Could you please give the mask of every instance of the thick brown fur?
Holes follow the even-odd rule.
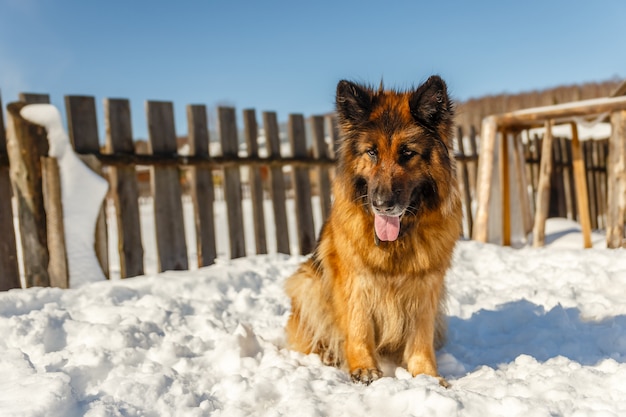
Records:
[[[425,374],[440,378],[437,369],[435,351],[445,342],[445,274],[450,265],[453,250],[461,230],[461,208],[451,144],[453,123],[453,106],[448,96],[445,83],[437,76],[432,76],[416,89],[404,92],[375,89],[346,81],[338,83],[336,101],[341,137],[338,169],[333,188],[334,202],[331,213],[322,230],[315,252],[286,283],[286,290],[291,299],[292,312],[287,327],[288,344],[293,349],[306,353],[318,353],[325,363],[345,367],[354,381],[368,384],[382,376],[379,359],[386,357],[405,367],[414,375]],[[375,237],[374,210],[402,210],[399,237],[394,241],[380,241]]]

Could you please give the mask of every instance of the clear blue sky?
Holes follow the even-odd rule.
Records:
[[[456,100],[503,92],[515,92],[626,76],[626,1],[620,0],[428,1],[359,0],[267,1],[174,1],[0,0],[0,93],[5,104],[16,99],[19,91],[50,93],[53,103],[62,106],[64,94],[95,95],[102,121],[101,102],[106,97],[131,99],[135,137],[146,137],[144,102],[150,99],[174,101],[177,133],[186,133],[185,105],[203,103],[210,107],[225,103],[241,109],[275,110],[283,121],[291,111],[308,115],[332,111],[336,82],[344,78],[376,84],[383,78],[386,85],[404,88],[421,82],[434,72],[443,76]]]

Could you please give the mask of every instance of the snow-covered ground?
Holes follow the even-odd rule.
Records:
[[[572,221],[550,219],[546,229],[548,247],[514,249],[468,241],[459,241],[448,277],[449,301],[449,341],[437,354],[441,373],[451,384],[450,389],[441,388],[436,380],[425,376],[411,377],[406,370],[387,367],[385,377],[367,386],[353,384],[344,371],[322,365],[317,355],[306,356],[286,349],[283,328],[291,309],[282,285],[304,257],[273,254],[226,261],[225,209],[222,203],[216,204],[218,251],[222,255],[215,266],[184,272],[154,273],[154,233],[150,234],[151,204],[142,204],[142,223],[147,275],[131,279],[91,282],[92,276],[77,277],[82,286],[72,289],[36,288],[0,292],[0,416],[102,417],[113,416],[508,416],[625,416],[626,408],[626,251],[604,249],[602,235],[594,235],[594,249],[583,250],[579,227]],[[192,241],[192,228],[186,211],[188,241]],[[249,200],[243,210],[250,212]]]
[[[381,416],[591,416],[626,416],[626,254],[623,250],[579,249],[581,240],[574,223],[549,221],[550,247],[514,249],[468,241],[459,242],[448,278],[449,298],[449,342],[438,354],[439,368],[452,387],[442,389],[434,379],[423,376],[413,378],[403,369],[387,369],[388,375],[369,386],[355,385],[343,371],[322,365],[317,355],[306,356],[286,350],[283,327],[291,309],[282,284],[303,258],[280,255],[251,256],[188,272],[168,272],[130,279],[88,284],[76,289],[33,288],[0,293],[0,414],[4,416]]]

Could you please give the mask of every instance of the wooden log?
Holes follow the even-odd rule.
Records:
[[[200,267],[213,264],[217,255],[215,236],[214,211],[214,193],[213,174],[211,169],[207,167],[190,167],[190,191],[194,208],[198,265]],[[188,105],[187,109],[188,131],[189,146],[193,155],[209,158],[209,132],[206,105]]]
[[[460,163],[461,167],[460,171],[461,181],[460,181],[462,188],[464,200],[465,214],[465,218],[468,234],[470,236],[472,236],[473,226],[472,211],[471,207],[472,203],[469,178],[468,163],[464,161]],[[457,131],[457,136],[458,150],[461,156],[465,157],[465,148],[464,143],[463,130],[461,126],[458,126]]]
[[[3,236],[0,240],[0,291],[4,291],[15,288],[20,288],[21,285],[20,280],[15,232],[13,215],[12,198],[12,188],[10,179],[7,153],[5,124],[4,124],[2,100],[0,96],[0,159],[6,162],[6,166],[0,162],[0,236]]]
[[[286,210],[286,199],[284,175],[282,167],[275,165],[270,167],[269,177],[272,202],[276,234],[277,253],[290,254],[290,249]],[[281,158],[279,132],[276,113],[272,112],[263,112],[263,122],[268,148],[268,156],[271,158]]]
[[[62,198],[61,195],[61,186],[59,168],[56,158],[46,157],[41,157],[42,175],[44,203],[46,213],[47,243],[49,254],[49,260],[48,270],[50,281],[50,286],[62,288],[66,289],[69,288],[69,271],[65,239]]]
[[[49,255],[47,244],[47,230],[42,185],[42,174],[40,157],[47,154],[48,146],[45,129],[30,123],[23,119],[19,113],[25,102],[9,103],[8,108],[7,150],[10,162],[10,175],[18,214],[23,260],[23,267],[26,287],[41,286],[46,287],[50,285],[50,280],[48,271]]]
[[[230,258],[236,258],[246,256],[244,231],[240,171],[238,167],[228,167],[224,169],[224,193],[227,210],[230,247]],[[218,126],[223,156],[234,157],[238,156],[238,142],[235,109],[230,107],[218,107]]]
[[[249,177],[248,180],[252,204],[253,219],[256,253],[259,254],[267,254],[264,208],[263,203],[263,185],[260,166],[251,166],[248,170]],[[249,157],[258,157],[258,127],[256,119],[256,114],[254,109],[247,109],[243,111],[245,140]]]
[[[532,126],[548,119],[554,120],[565,119],[569,119],[580,116],[586,116],[621,110],[626,110],[626,96],[594,99],[578,101],[557,105],[525,109],[493,116],[497,125],[502,127],[525,126]]]
[[[537,209],[535,215],[533,231],[533,247],[540,247],[545,245],[545,223],[548,215],[550,194],[550,178],[552,170],[552,121],[548,119],[545,123],[545,131],[543,139],[539,178],[538,184],[537,201],[536,205]]]
[[[65,100],[70,140],[74,149],[78,153],[99,154],[100,150],[95,101],[93,96],[65,96]],[[108,237],[106,219],[106,197],[102,204],[96,223],[94,234],[94,247],[98,261],[104,273],[105,277],[109,278],[110,274],[109,268],[108,245]],[[101,163],[94,156],[86,157],[82,156],[81,159],[90,169],[100,176],[104,177]]]
[[[157,242],[158,271],[188,269],[188,262],[184,226],[181,190],[179,169],[175,167],[151,167],[151,188],[154,200],[155,218],[155,233]],[[177,149],[173,109],[173,104],[168,102],[147,101],[146,108],[149,134],[148,151],[153,154],[166,153],[174,153]]]
[[[140,217],[138,200],[139,196],[135,164],[130,164],[123,166],[115,166],[109,167],[110,192],[116,209],[116,219],[118,235],[118,248],[120,263],[120,278],[127,278],[144,274],[143,258],[144,254],[141,236]],[[106,135],[106,149],[108,153],[122,154],[133,154],[134,150],[130,109],[130,102],[125,99],[105,99],[104,104]]]
[[[488,227],[489,205],[492,183],[492,177],[494,161],[494,152],[497,133],[496,126],[496,119],[492,116],[483,119],[481,131],[481,156],[479,160],[477,184],[477,211],[474,224],[473,239],[482,242],[487,242],[488,236]]]
[[[298,237],[300,254],[303,255],[311,253],[315,246],[315,231],[312,212],[311,199],[311,187],[308,169],[299,167],[293,167],[292,174],[295,197],[296,219],[296,225],[298,232]],[[307,153],[304,118],[299,114],[290,114],[288,124],[288,134],[291,147],[294,156],[304,157]]]
[[[608,248],[618,248],[624,246],[624,224],[626,213],[626,111],[616,111],[611,114],[611,122],[612,130],[609,142],[609,152],[607,166],[607,185],[608,183],[607,196],[608,201],[607,208],[606,244]]]
[[[312,129],[313,149],[313,155],[315,159],[329,157],[329,148],[326,142],[324,128],[325,122],[323,116],[312,116],[310,120]],[[327,167],[319,166],[317,170],[319,186],[319,194],[322,216],[322,220],[324,223],[330,214],[331,204],[331,191],[329,170]]]
[[[572,163],[577,203],[577,207],[583,235],[583,248],[592,248],[591,233],[591,228],[586,180],[584,170],[585,170],[577,126],[575,122],[571,122],[572,136]]]

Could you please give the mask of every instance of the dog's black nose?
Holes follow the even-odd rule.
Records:
[[[384,213],[391,212],[395,209],[397,202],[393,195],[375,194],[372,199],[372,204],[373,208],[380,213]]]

